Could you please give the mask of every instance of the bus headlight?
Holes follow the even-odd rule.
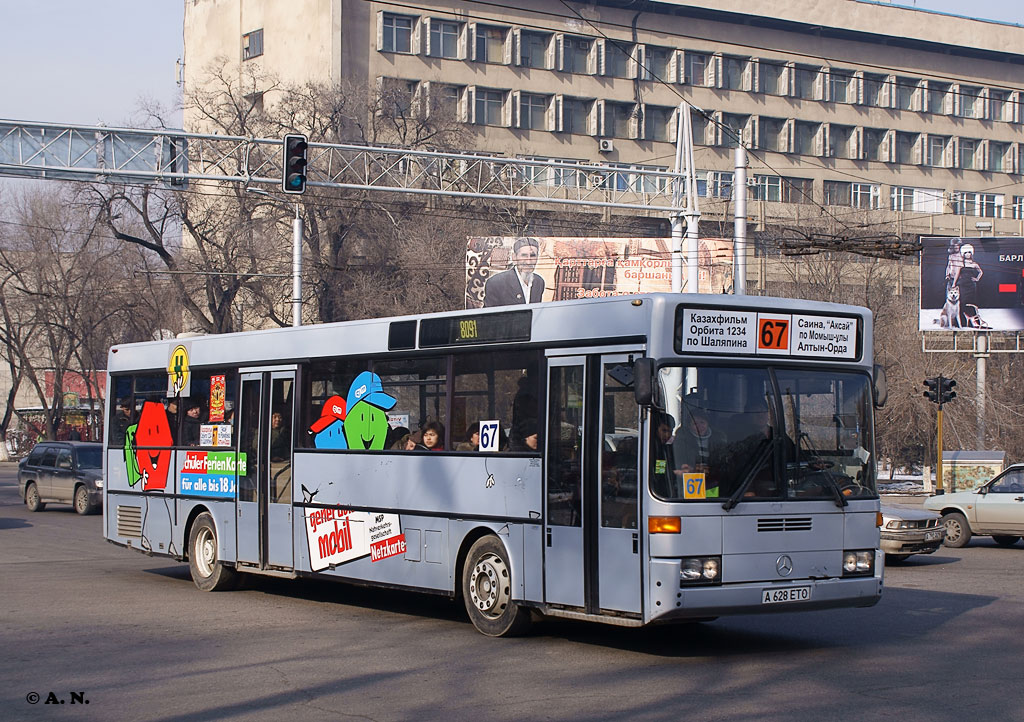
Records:
[[[874,566],[875,554],[874,550],[848,550],[844,551],[843,562],[843,576],[864,576],[873,575],[874,571]]]
[[[680,575],[680,582],[681,586],[701,584],[721,584],[721,557],[716,556],[698,557],[685,558],[681,560]]]

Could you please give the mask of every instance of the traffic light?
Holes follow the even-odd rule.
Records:
[[[283,161],[282,190],[287,193],[299,194],[304,192],[307,180],[306,174],[308,143],[306,135],[298,134],[289,134],[284,136],[283,151]]]
[[[947,403],[956,398],[956,392],[952,390],[956,385],[956,380],[951,379],[940,376],[939,379],[939,404]]]
[[[949,402],[956,398],[956,392],[952,390],[956,385],[956,380],[941,376],[924,379],[924,383],[927,388],[924,392],[924,396],[934,403],[941,405]]]

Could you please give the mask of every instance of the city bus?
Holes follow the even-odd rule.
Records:
[[[475,628],[490,637],[522,633],[533,619],[549,616],[633,626],[750,614],[874,605],[881,596],[880,516],[873,442],[873,409],[885,401],[884,375],[872,363],[872,315],[866,308],[780,298],[663,293],[546,303],[173,339],[115,346],[109,351],[103,524],[108,541],[146,554],[186,561],[200,591],[230,589],[244,574],[319,578],[460,597]]]

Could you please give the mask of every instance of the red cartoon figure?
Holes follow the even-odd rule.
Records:
[[[172,436],[165,409],[161,403],[147,401],[143,405],[134,438],[139,472],[143,481],[143,490],[165,490],[171,459],[171,452],[169,448],[147,448],[151,447],[172,447]]]

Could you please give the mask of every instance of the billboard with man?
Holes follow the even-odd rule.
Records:
[[[466,308],[475,308],[653,292],[671,291],[671,239],[658,238],[514,237],[469,237],[467,252]],[[699,244],[699,291],[703,293],[732,292],[733,241],[726,239],[700,239]],[[686,270],[684,265],[682,275],[685,283]]]
[[[976,331],[1024,331],[1024,238],[1014,237],[987,238],[973,237],[922,238],[919,329],[923,331],[971,330]]]

